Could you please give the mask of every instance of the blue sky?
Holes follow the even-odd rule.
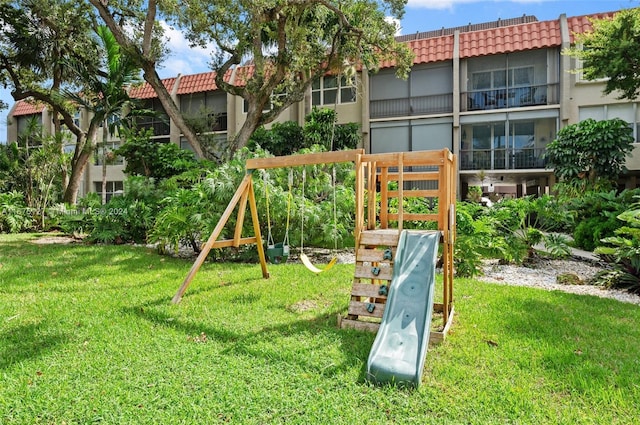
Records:
[[[536,16],[540,20],[556,19],[563,13],[569,16],[576,16],[640,6],[640,0],[505,0],[408,0],[405,16],[400,24],[401,34],[406,34],[464,25],[518,17],[524,14]],[[172,53],[159,72],[162,77],[176,76],[178,73],[189,74],[208,71],[209,50],[205,49],[190,49],[188,43],[180,33],[170,28],[165,28],[169,38],[169,46]],[[8,110],[0,112],[0,142],[6,140],[6,118]],[[13,102],[8,90],[0,89],[0,98],[11,106]]]

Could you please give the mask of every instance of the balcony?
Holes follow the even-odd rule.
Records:
[[[222,113],[218,114],[209,114],[210,126],[210,131],[217,132],[224,131],[228,131],[228,117],[227,113]]]
[[[170,125],[168,117],[144,117],[142,118],[138,118],[136,123],[138,130],[146,130],[151,129],[153,132],[154,136],[170,135]]]
[[[559,83],[548,84],[527,86],[508,88],[501,88],[486,90],[474,90],[461,93],[461,112],[483,110],[490,110],[497,109],[544,105],[559,104]]]
[[[546,148],[521,148],[519,149],[511,149],[461,150],[459,154],[460,162],[460,170],[501,170],[524,169],[545,169],[545,156]]]
[[[371,119],[382,118],[423,115],[447,113],[452,113],[453,109],[453,94],[442,94],[440,95],[418,96],[392,99],[376,100],[370,101],[370,115]]]

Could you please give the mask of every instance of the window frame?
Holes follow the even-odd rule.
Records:
[[[340,104],[349,104],[357,102],[357,93],[355,80],[350,84],[345,76],[328,75],[330,76],[324,76],[314,80],[311,86],[311,106],[330,106]],[[326,92],[335,92],[335,97],[333,101],[326,101]],[[336,82],[334,86],[326,87],[325,81],[331,81],[328,79],[332,79]],[[349,93],[351,93],[350,99],[346,101],[342,99]]]

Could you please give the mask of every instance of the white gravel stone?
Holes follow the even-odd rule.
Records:
[[[484,262],[483,270],[484,275],[477,278],[482,281],[509,285],[533,287],[552,291],[556,290],[574,294],[598,296],[604,298],[611,298],[623,302],[640,305],[640,296],[624,291],[607,289],[589,284],[579,285],[566,285],[557,283],[557,275],[571,273],[578,275],[585,283],[603,268],[582,261],[572,260],[540,260],[530,266],[502,265],[496,260],[489,260]]]

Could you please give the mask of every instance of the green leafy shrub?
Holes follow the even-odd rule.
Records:
[[[599,245],[601,239],[614,235],[615,230],[623,225],[616,217],[629,208],[634,202],[634,197],[640,195],[640,189],[633,190],[625,190],[618,194],[614,191],[596,192],[590,191],[585,193],[581,196],[570,200],[566,203],[568,212],[573,218],[575,225],[573,229],[573,237],[576,246],[586,250],[592,250]]]
[[[176,251],[183,245],[190,246],[196,254],[200,252],[200,236],[204,235],[206,227],[204,221],[204,215],[208,210],[203,203],[204,195],[202,191],[192,187],[192,189],[180,189],[163,200],[161,204],[162,208],[157,216],[149,237],[150,242],[157,243],[160,253],[170,249]]]
[[[282,123],[274,123],[269,131],[263,127],[258,128],[251,137],[248,144],[249,149],[254,150],[259,146],[276,156],[289,155],[294,153],[305,146],[305,139],[303,133],[303,129],[295,121],[289,121]]]
[[[106,205],[93,205],[85,211],[90,213],[92,227],[89,237],[91,241],[106,243],[143,243],[147,242],[148,234],[153,227],[159,209],[158,205],[163,195],[164,191],[156,186],[154,179],[138,176],[131,176],[125,182],[125,194],[121,196],[113,196]]]
[[[626,289],[632,292],[640,293],[640,203],[636,203],[627,210],[619,215],[618,218],[625,225],[615,230],[615,236],[606,237],[602,241],[605,245],[598,247],[595,252],[609,259],[613,262],[613,268],[598,273],[594,279],[596,283],[604,286],[608,288],[619,288]]]
[[[15,190],[7,193],[0,193],[0,232],[11,233],[18,233],[32,228],[33,224],[33,218],[30,209],[28,208],[23,195]]]
[[[516,199],[506,200],[495,205],[486,211],[492,218],[499,237],[503,238],[507,248],[500,252],[505,256],[501,260],[507,262],[522,263],[533,257],[536,251],[535,246],[541,243],[554,248],[555,255],[562,255],[569,252],[566,240],[550,236],[555,226],[553,218],[556,214],[548,197],[537,198],[525,197]]]
[[[502,252],[505,247],[502,239],[497,236],[496,230],[491,218],[485,215],[477,215],[480,211],[478,205],[464,202],[458,202],[456,206],[456,226],[457,235],[454,247],[454,267],[456,276],[463,277],[473,277],[482,274],[482,259],[496,257],[500,258],[504,256]],[[477,218],[473,218],[475,214]]]
[[[592,251],[601,244],[601,240],[614,234],[617,229],[621,227],[621,223],[619,222],[614,214],[609,212],[607,215],[592,217],[582,221],[577,225],[573,233],[574,242],[576,246],[588,251]]]
[[[130,175],[143,176],[158,179],[168,178],[182,173],[190,169],[198,166],[198,162],[191,151],[185,150],[173,143],[161,143],[151,139],[151,131],[141,131],[134,134],[129,134],[124,144],[113,153],[123,157],[126,161],[126,166],[124,172]]]
[[[575,124],[564,127],[557,133],[557,138],[547,145],[546,152],[547,166],[554,169],[554,173],[562,180],[584,182],[583,189],[592,188],[597,180],[613,183],[625,169],[625,162],[627,157],[633,149],[634,138],[632,129],[623,119],[615,118],[616,119],[598,121],[591,119],[587,119]]]

